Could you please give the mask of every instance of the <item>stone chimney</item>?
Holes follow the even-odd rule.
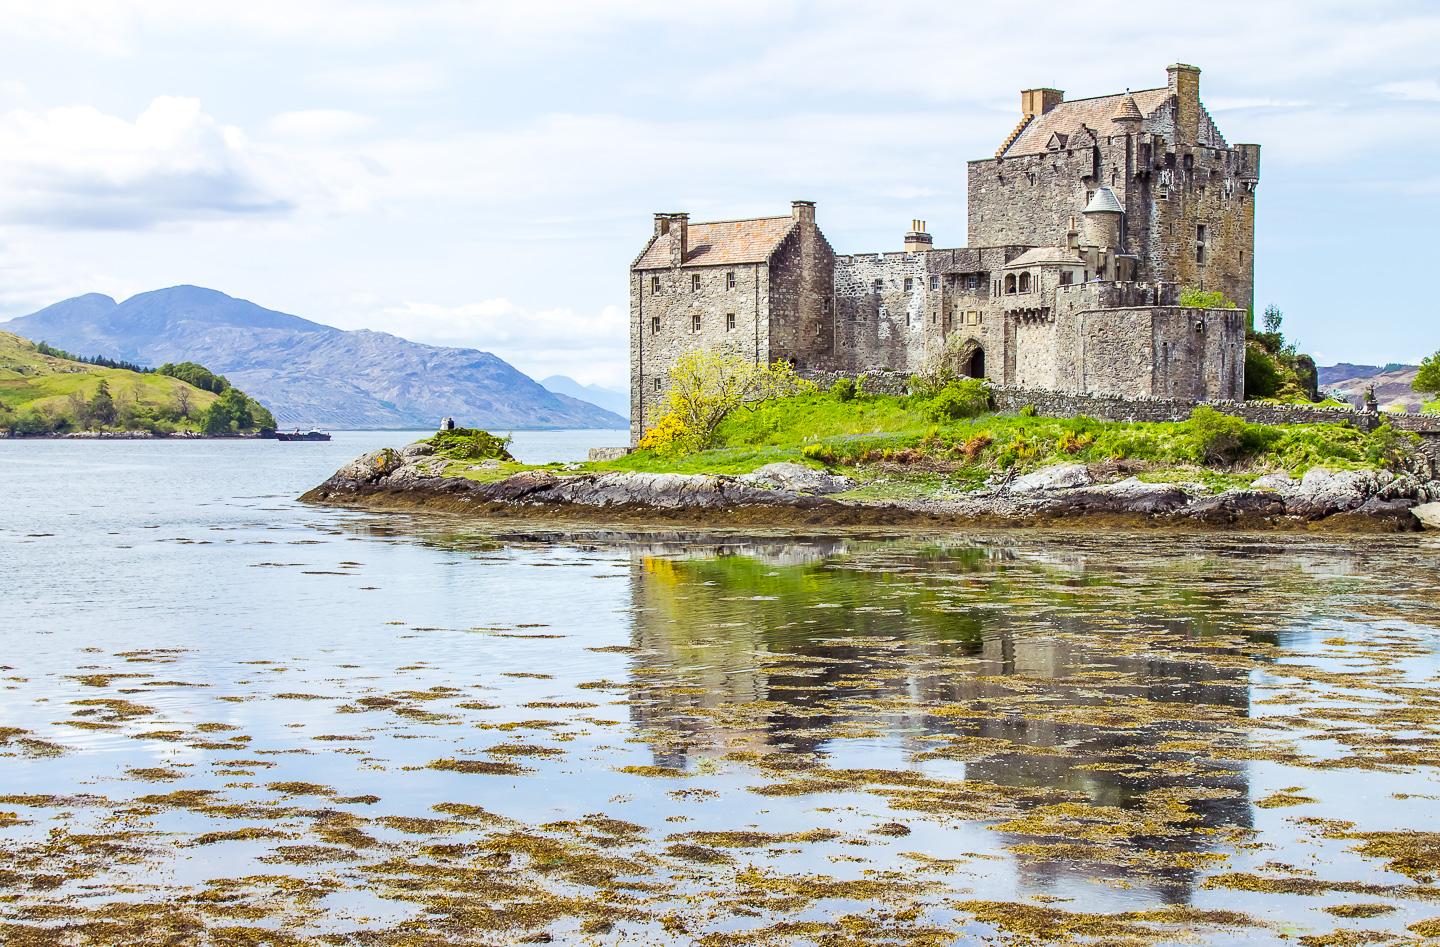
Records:
[[[792,219],[796,222],[809,224],[813,226],[815,222],[815,202],[803,200],[794,200],[792,203]]]
[[[683,263],[688,252],[688,213],[669,212],[655,214],[655,236],[667,247],[671,266],[678,267]]]
[[[1167,67],[1169,93],[1175,106],[1177,145],[1193,146],[1198,140],[1200,116],[1199,83],[1200,68],[1191,65],[1178,63]]]
[[[1048,88],[1035,88],[1037,89],[1022,90],[1021,95],[1022,113],[1027,117],[1034,117],[1045,114],[1054,108],[1064,100],[1064,91]]]
[[[904,252],[920,252],[932,249],[933,243],[932,236],[926,231],[926,220],[912,219],[911,230],[904,235]]]

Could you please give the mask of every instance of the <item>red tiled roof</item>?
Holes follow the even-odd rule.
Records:
[[[1067,140],[1079,132],[1083,124],[1101,137],[1122,133],[1127,130],[1113,122],[1129,95],[1133,97],[1141,113],[1148,116],[1163,105],[1169,96],[1169,88],[1158,88],[1063,102],[1043,115],[1035,117],[999,156],[1008,157],[1046,152],[1051,138],[1057,132]]]
[[[688,227],[688,250],[682,265],[720,265],[734,263],[752,263],[765,261],[790,231],[796,221],[788,216],[728,221],[690,223]],[[670,267],[670,260],[666,239],[653,239],[635,265],[634,269],[653,269]]]

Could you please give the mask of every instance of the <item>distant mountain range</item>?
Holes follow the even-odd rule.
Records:
[[[567,376],[553,375],[542,380],[541,384],[552,392],[565,395],[594,404],[623,417],[628,417],[630,408],[628,392],[604,387],[596,384],[584,385]]]
[[[311,426],[345,429],[429,429],[449,415],[461,425],[497,429],[625,428],[626,417],[567,393],[551,391],[490,352],[415,343],[384,332],[343,330],[263,307],[210,289],[180,286],[139,294],[120,303],[101,294],[81,295],[0,325],[3,330],[83,355],[102,355],[150,366],[191,360],[227,376],[229,380],[272,410],[280,427]]]
[[[1341,363],[1317,369],[1320,389],[1358,406],[1363,404],[1367,387],[1374,386],[1376,399],[1380,407],[1392,410],[1418,411],[1427,399],[1411,388],[1419,366],[1396,363],[1380,366]]]

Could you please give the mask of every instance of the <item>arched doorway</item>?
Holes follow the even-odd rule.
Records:
[[[965,372],[970,378],[981,379],[985,378],[985,359],[983,347],[976,346],[969,358],[967,366],[965,368]]]

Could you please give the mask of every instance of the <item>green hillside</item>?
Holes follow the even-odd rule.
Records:
[[[273,420],[263,408],[233,388],[219,395],[167,374],[103,367],[42,352],[35,342],[0,331],[0,431],[18,436],[82,431],[148,431],[159,434],[187,431],[217,433],[244,433],[265,425],[273,426]]]

